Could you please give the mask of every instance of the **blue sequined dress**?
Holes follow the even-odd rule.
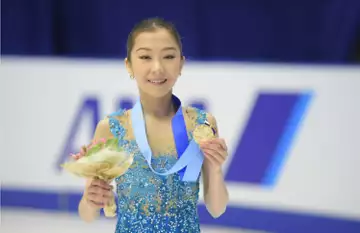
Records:
[[[199,179],[195,182],[184,182],[179,180],[179,174],[174,174],[167,176],[159,176],[151,171],[146,161],[142,155],[132,134],[131,123],[129,123],[129,111],[120,110],[109,117],[110,129],[113,135],[119,138],[126,151],[134,156],[134,161],[132,165],[126,173],[116,179],[118,202],[116,233],[173,233],[177,232],[196,233],[200,232],[197,205],[199,193]],[[164,172],[170,169],[177,160],[176,150],[173,147],[168,153],[153,155],[152,167],[158,172]],[[183,110],[188,132],[188,139],[192,140],[192,131],[197,124],[202,123],[206,120],[207,114],[199,109],[187,107]]]

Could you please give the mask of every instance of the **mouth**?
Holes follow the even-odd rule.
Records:
[[[150,82],[152,84],[157,85],[161,85],[165,83],[166,83],[167,79],[159,79],[155,80],[148,80],[148,82]]]

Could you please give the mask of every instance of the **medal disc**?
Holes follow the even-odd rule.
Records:
[[[204,124],[197,126],[193,132],[193,137],[195,141],[199,144],[202,141],[215,138],[215,136],[212,128],[211,127],[211,126]]]

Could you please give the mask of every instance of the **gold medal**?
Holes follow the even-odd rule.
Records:
[[[215,138],[215,134],[213,128],[208,124],[201,124],[196,127],[193,132],[193,137],[194,139],[198,144],[203,141]]]

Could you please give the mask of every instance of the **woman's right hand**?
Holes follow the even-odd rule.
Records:
[[[85,190],[84,195],[86,201],[92,208],[99,209],[103,208],[110,203],[113,198],[114,198],[112,188],[112,186],[103,180],[97,179],[92,179],[88,181],[90,183]]]

